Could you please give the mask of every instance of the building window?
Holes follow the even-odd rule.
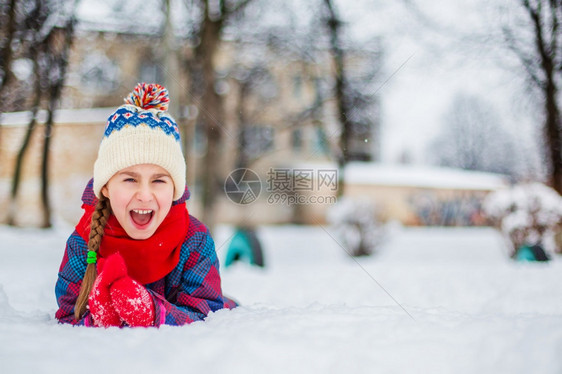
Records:
[[[302,76],[299,74],[293,76],[293,97],[297,99],[301,98],[302,96],[302,87],[303,83],[302,80]]]
[[[292,131],[291,138],[291,143],[293,151],[299,152],[302,151],[303,145],[303,132],[301,128],[297,128]]]
[[[258,80],[256,84],[257,93],[262,99],[268,100],[275,99],[279,93],[279,89],[277,84],[274,78],[270,72],[266,71]]]
[[[151,82],[155,83],[164,84],[163,79],[163,74],[161,66],[155,62],[148,59],[143,59],[140,66],[139,76],[141,81],[146,82]]]
[[[313,149],[315,153],[322,154],[326,155],[329,154],[329,143],[325,132],[323,127],[319,126],[315,126],[315,135],[313,138]]]
[[[114,91],[118,87],[120,79],[120,70],[116,62],[108,58],[105,54],[98,52],[92,52],[85,56],[82,62],[80,72],[80,84],[83,89],[92,93],[109,92]]]
[[[254,158],[274,149],[274,130],[272,127],[260,125],[251,125],[244,128],[243,133],[245,146],[243,150],[249,158]]]

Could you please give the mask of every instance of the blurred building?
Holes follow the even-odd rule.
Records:
[[[462,226],[483,225],[487,223],[481,212],[481,203],[489,192],[507,187],[507,181],[502,175],[454,169],[405,165],[387,165],[371,162],[351,162],[343,175],[345,183],[345,197],[373,202],[379,219],[385,221],[397,221],[407,225],[433,225]],[[233,224],[277,224],[282,223],[325,224],[327,210],[336,202],[340,175],[335,163],[311,157],[298,158],[287,151],[293,147],[293,138],[288,137],[275,137],[275,143],[280,149],[279,153],[252,164],[248,169],[256,175],[236,180],[252,187],[252,195],[241,196],[238,200],[228,193],[227,172],[223,186],[225,193],[219,196],[217,207],[218,222]],[[69,223],[75,223],[81,215],[80,199],[84,186],[90,178],[98,147],[107,118],[114,108],[61,110],[57,112],[51,155],[51,195],[56,219],[62,219]],[[25,164],[18,204],[18,223],[36,225],[39,217],[39,175],[42,134],[40,127],[33,137]],[[29,117],[27,112],[5,114],[3,120],[0,159],[2,177],[0,181],[0,205],[8,206],[10,180],[20,142],[24,135]],[[201,213],[199,185],[188,180],[193,194],[188,206],[191,213],[197,216]],[[198,167],[198,157],[196,153],[188,162],[188,168]],[[6,221],[7,208],[1,212],[0,220]],[[44,120],[44,112],[39,119]],[[191,170],[190,175],[198,174]]]
[[[247,179],[241,181],[258,189],[245,189],[252,194],[235,201],[236,195],[221,194],[217,204],[217,222],[236,224],[283,223],[325,224],[326,211],[335,202],[340,175],[333,161],[339,135],[333,100],[321,101],[322,82],[329,81],[331,65],[329,56],[313,62],[286,59],[261,59],[268,64],[246,64],[235,58],[241,46],[226,42],[217,57],[217,89],[225,101],[226,121],[220,125],[223,132],[222,161],[218,167],[225,180],[218,181],[226,191],[228,177],[239,167],[249,168],[258,180]],[[73,224],[81,214],[80,195],[90,177],[107,118],[139,80],[166,84],[164,65],[156,36],[129,32],[81,30],[73,46],[67,81],[62,100],[62,109],[56,112],[50,159],[51,194],[55,217]],[[373,200],[381,220],[396,220],[408,225],[478,225],[486,223],[480,213],[480,203],[488,192],[504,187],[506,183],[501,176],[457,170],[398,166],[389,167],[372,162],[354,162],[344,171],[346,197]],[[188,165],[188,181],[192,194],[189,211],[197,216],[201,213],[199,180],[202,173],[201,161],[207,149],[203,131],[196,122],[197,112],[206,108],[194,101],[187,71],[182,68],[174,78],[181,88],[173,99],[180,104],[176,118],[183,132]],[[0,132],[0,205],[8,206],[10,186],[17,154],[29,121],[29,113],[20,111],[2,114]],[[19,198],[16,206],[18,223],[36,225],[39,216],[40,158],[44,129],[40,125],[35,131],[25,161]],[[354,133],[351,143],[354,160],[377,161],[379,153],[378,134],[379,118],[376,110],[370,127]],[[0,214],[0,222],[5,222],[7,213],[5,208]],[[190,54],[190,48],[187,44],[181,53]]]
[[[442,167],[435,167],[415,165],[388,165],[372,163],[352,163],[345,169],[346,195],[357,198],[365,198],[374,203],[380,219],[384,221],[395,220],[407,225],[436,226],[479,226],[488,224],[482,210],[482,202],[488,193],[509,187],[509,180],[506,176],[498,174]]]
[[[56,113],[50,160],[51,192],[55,216],[73,222],[80,213],[80,193],[90,176],[107,117],[118,106],[137,83],[143,81],[167,84],[172,80],[179,89],[171,99],[179,104],[175,116],[183,133],[188,165],[188,180],[192,189],[194,214],[199,209],[197,197],[200,191],[201,161],[207,149],[202,127],[196,123],[198,111],[205,110],[204,105],[194,101],[187,69],[178,69],[171,78],[166,69],[160,38],[153,33],[82,28],[78,32],[72,48],[66,83],[61,101],[61,109]],[[226,113],[225,124],[219,124],[223,132],[222,161],[217,167],[225,177],[238,167],[243,166],[256,171],[263,179],[271,169],[292,167],[303,161],[328,162],[333,156],[339,134],[333,101],[321,99],[322,82],[330,81],[331,61],[327,52],[325,58],[312,62],[274,58],[261,59],[259,64],[246,63],[235,57],[242,47],[226,41],[217,57],[217,74],[219,78],[215,89],[223,97]],[[0,119],[0,205],[7,206],[16,157],[24,137],[30,114],[21,110],[29,106],[24,97],[31,97],[31,86],[20,81],[17,91],[21,98],[10,113],[3,113]],[[44,129],[40,120],[26,155],[18,204],[18,223],[35,224],[39,215],[40,157]],[[372,114],[371,128],[352,134],[353,158],[364,160],[377,160],[379,152],[376,134],[379,123],[378,113]],[[254,217],[260,222],[289,222],[295,220],[295,213],[285,206],[280,214],[270,214],[267,209]],[[233,204],[224,197],[219,199],[219,222],[239,220],[238,210],[226,208]],[[178,54],[189,57],[191,46],[187,43]],[[0,222],[5,222],[7,213],[5,209],[0,215]],[[16,64],[25,65],[23,59],[16,59]]]

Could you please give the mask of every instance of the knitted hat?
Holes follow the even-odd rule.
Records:
[[[157,84],[139,83],[131,93],[125,99],[125,104],[120,107],[109,117],[94,167],[94,177],[93,188],[95,195],[99,198],[103,187],[114,174],[125,168],[140,164],[155,164],[167,170],[174,182],[174,200],[179,199],[185,191],[186,179],[186,163],[182,152],[178,127],[173,118],[167,114],[169,99],[167,89]]]

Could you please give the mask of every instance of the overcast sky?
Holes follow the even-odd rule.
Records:
[[[425,163],[428,144],[436,135],[443,124],[442,118],[457,93],[467,93],[480,96],[496,108],[504,125],[519,134],[529,134],[533,126],[533,118],[522,94],[522,82],[512,70],[501,67],[500,48],[478,47],[477,43],[466,44],[459,39],[460,35],[478,34],[483,35],[497,31],[497,21],[512,14],[497,14],[497,4],[509,0],[496,0],[492,1],[476,0],[437,1],[429,0],[359,0],[351,1],[335,0],[344,20],[350,37],[356,40],[381,35],[385,54],[384,70],[379,91],[382,104],[382,160],[395,163],[404,152],[418,163]],[[111,8],[116,4],[114,0],[82,0],[80,7],[81,19],[103,20],[112,14]],[[135,9],[135,18],[156,22],[161,15],[151,10],[147,1],[131,0],[127,9]],[[309,11],[319,0],[286,0]],[[275,23],[275,12],[271,12],[271,20]],[[178,10],[174,14],[179,17],[182,12]],[[530,140],[524,146],[532,146]]]
[[[494,47],[492,42],[482,46],[466,37],[471,34],[485,36],[498,32],[497,21],[512,14],[498,16],[497,7],[502,1],[463,0],[445,1],[418,0],[406,1],[361,0],[352,7],[341,7],[345,18],[354,20],[350,25],[356,38],[374,31],[383,35],[385,52],[385,76],[389,79],[380,90],[383,113],[383,139],[382,143],[383,161],[395,162],[403,152],[408,152],[415,162],[425,162],[428,144],[443,124],[443,116],[456,94],[462,92],[479,96],[490,103],[497,110],[503,125],[518,134],[530,134],[534,125],[530,107],[526,105],[522,74],[506,66],[516,66],[514,60],[509,58],[501,47]],[[406,3],[413,3],[415,8],[408,7]],[[532,141],[527,141],[525,146],[531,146]]]

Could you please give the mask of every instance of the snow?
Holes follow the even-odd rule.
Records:
[[[334,239],[342,246],[347,249],[350,254],[355,255],[369,255],[373,254],[384,237],[384,228],[377,218],[378,209],[373,202],[366,198],[359,198],[341,197],[337,202],[328,209],[327,216],[327,220],[331,226],[331,230],[335,235]]]
[[[549,227],[554,227],[559,223],[562,216],[562,197],[552,188],[540,183],[534,182],[519,184],[508,190],[499,191],[489,196],[485,202],[485,207],[489,215],[496,218],[500,218],[508,216],[512,213],[518,213],[522,212],[528,216],[535,215],[521,221],[528,222],[533,222],[537,225]]]
[[[417,164],[399,164],[388,162],[370,162],[354,161],[347,164],[344,172],[345,181],[350,184],[365,185],[393,186],[429,188],[492,191],[506,189],[509,185],[509,181],[505,175],[493,173]],[[290,165],[297,169],[328,170],[335,170],[339,167],[334,162],[311,162],[307,161],[284,165]]]
[[[449,168],[425,166],[419,165],[398,165],[387,163],[372,163],[352,162],[347,165],[345,171],[346,182],[352,184],[359,184],[397,186],[412,186],[430,188],[459,189],[466,190],[495,190],[507,187],[507,177],[497,174]]]
[[[266,269],[256,268],[242,263],[222,270],[224,292],[240,301],[242,306],[232,311],[224,310],[212,314],[204,321],[181,327],[165,326],[159,329],[116,329],[77,328],[57,324],[53,316],[56,309],[54,285],[66,238],[72,228],[60,226],[53,230],[17,229],[0,226],[0,367],[2,372],[83,373],[118,372],[232,372],[309,373],[313,372],[402,373],[561,373],[562,366],[559,353],[562,346],[562,283],[560,279],[562,264],[559,259],[547,264],[510,262],[500,234],[489,228],[454,229],[393,227],[377,256],[353,260],[334,240],[328,227],[285,226],[260,227],[257,231],[265,249]],[[214,235],[219,256],[223,259],[232,231],[231,227],[219,227]]]
[[[33,72],[33,61],[27,58],[18,58],[12,62],[11,67],[12,72],[16,77],[20,81],[28,80],[31,76]]]
[[[511,238],[514,249],[522,245],[531,245],[539,243],[548,250],[552,251],[553,239],[562,217],[562,197],[553,189],[541,183],[531,182],[518,184],[509,189],[499,190],[487,196],[483,204],[484,211],[487,216],[496,221],[495,224],[501,228],[505,236]]]

